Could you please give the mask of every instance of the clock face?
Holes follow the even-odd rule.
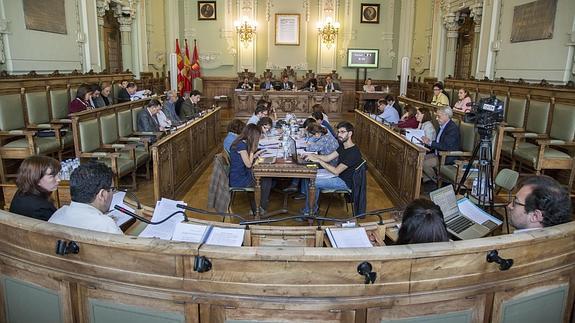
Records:
[[[214,9],[212,5],[210,4],[203,4],[200,9],[201,14],[202,16],[207,18],[212,17],[214,13]]]

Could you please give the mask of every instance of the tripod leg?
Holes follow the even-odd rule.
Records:
[[[461,188],[464,184],[467,179],[474,160],[477,158],[480,146],[480,142],[479,144],[478,142],[474,148],[472,156],[467,165],[464,173],[461,179],[456,188],[455,193],[457,194],[459,193]]]

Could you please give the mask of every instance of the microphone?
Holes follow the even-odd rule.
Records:
[[[230,213],[226,213],[214,212],[196,208],[192,207],[182,204],[176,204],[176,207],[196,213],[200,214],[209,215],[214,215],[222,217],[225,219],[227,216],[235,218],[237,218],[241,221],[245,221],[245,218],[237,214]]]
[[[184,221],[187,222],[189,221],[187,216],[186,215],[183,211],[177,211],[169,215],[169,216],[162,220],[157,222],[153,222],[130,211],[118,205],[115,205],[114,208],[115,209],[138,220],[145,223],[149,224],[154,225],[160,224],[165,222],[172,217],[177,214],[182,214],[184,217]]]
[[[415,139],[420,143],[424,145],[426,144],[420,139],[414,136],[412,136],[410,140],[413,144],[413,139]]]
[[[132,192],[126,189],[119,189],[117,190],[125,193],[137,203],[137,207],[138,209],[142,209],[141,203],[137,196]]]

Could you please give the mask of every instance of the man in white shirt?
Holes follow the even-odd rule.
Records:
[[[260,118],[268,116],[268,112],[269,110],[267,106],[263,104],[258,104],[256,107],[254,114],[248,119],[247,124],[256,124],[259,122]]]
[[[570,196],[567,190],[563,188],[559,182],[548,176],[530,176],[521,183],[521,187],[512,201],[507,205],[510,224],[516,229],[514,233],[524,232],[552,226],[572,221],[572,212]]]
[[[394,106],[393,105],[385,104],[387,103],[384,99],[380,99],[379,101],[378,99],[378,110],[380,114],[376,116],[376,120],[380,121],[381,122],[386,122],[392,124],[396,124],[398,123],[400,118],[398,113]]]
[[[109,216],[105,214],[109,210],[114,192],[112,185],[112,180],[113,174],[111,169],[102,163],[94,162],[81,165],[73,171],[70,177],[71,204],[62,207],[55,212],[49,220],[52,223],[73,227],[116,234],[124,234],[114,220]]]

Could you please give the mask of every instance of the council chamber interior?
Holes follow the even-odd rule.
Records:
[[[575,296],[575,224],[571,221],[575,162],[575,2],[568,0],[214,0],[0,0],[0,182],[4,210],[0,212],[0,322],[573,322]],[[18,210],[50,212],[44,219]],[[51,164],[38,171],[34,161]]]

